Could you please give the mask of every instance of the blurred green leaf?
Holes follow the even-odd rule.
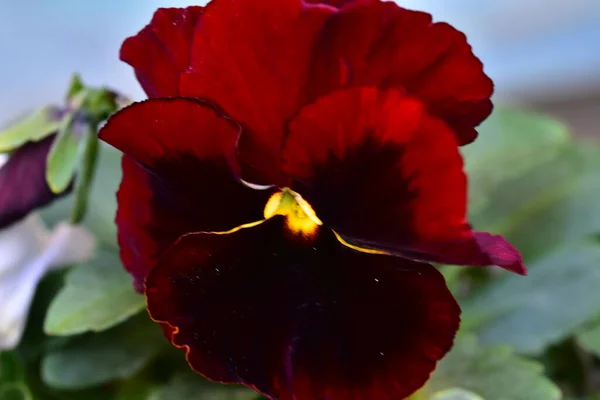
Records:
[[[191,372],[180,373],[175,376],[169,384],[152,392],[147,400],[188,400],[192,399],[213,400],[257,400],[257,393],[244,387],[235,385],[224,385],[210,382],[204,379],[200,376]]]
[[[600,357],[600,320],[597,320],[592,323],[586,326],[576,333],[576,337],[577,341],[582,348],[589,352],[593,353],[596,357]]]
[[[571,148],[563,153],[559,159],[539,167],[516,179],[504,182],[492,194],[493,200],[478,214],[472,216],[471,220],[476,228],[504,234],[523,254],[525,261],[532,261],[557,247],[579,242],[585,237],[600,233],[600,208],[597,203],[600,196],[600,149],[598,145],[586,144]]]
[[[525,277],[507,273],[504,277],[483,288],[478,294],[462,302],[463,314],[463,328],[476,329],[484,343],[507,343],[522,352],[533,354],[540,353],[545,347],[562,339],[569,335],[577,328],[597,316],[600,309],[600,267],[600,246],[590,243],[575,246],[559,250],[529,265],[529,275]]]
[[[457,388],[452,389],[448,389],[434,394],[433,395],[430,400],[485,400],[484,398],[472,392],[463,389]]]
[[[558,400],[562,398],[560,391],[550,380],[543,376],[542,365],[516,356],[508,346],[480,346],[474,335],[461,335],[457,337],[455,345],[451,352],[443,359],[427,384],[417,395],[417,399],[428,398],[437,393],[446,389],[461,388],[472,392],[488,400]],[[428,393],[429,397],[422,397]]]
[[[116,194],[121,178],[121,153],[112,147],[101,143],[98,163],[90,194],[87,214],[84,220],[84,225],[90,229],[102,243],[116,249],[116,226],[114,222],[117,204],[116,199]],[[59,221],[68,219],[71,213],[71,207],[74,197],[70,195],[55,202],[41,212],[43,219],[52,226]]]
[[[145,380],[137,379],[134,377],[123,382],[119,387],[115,396],[112,400],[148,400],[148,398],[156,386],[156,384]]]
[[[38,141],[57,131],[61,124],[60,120],[56,121],[54,117],[57,112],[56,108],[51,106],[47,106],[34,111],[13,123],[6,129],[0,132],[0,153],[11,151],[20,147],[28,141]]]
[[[70,222],[73,224],[77,224],[81,223],[87,213],[89,202],[89,198],[91,194],[91,188],[95,175],[98,158],[98,152],[100,148],[97,136],[97,130],[96,126],[88,125],[83,133],[82,144],[81,142],[82,150],[81,163],[77,176],[73,193],[74,197]]]
[[[29,390],[26,385],[22,382],[14,382],[0,385],[0,400],[32,400],[33,398]]]
[[[158,325],[151,322],[147,316],[142,315],[112,329],[99,333],[83,335],[67,345],[63,348],[48,353],[42,363],[42,377],[45,383],[52,387],[62,389],[81,389],[132,376],[148,363],[161,349],[166,342]]]
[[[9,351],[0,352],[0,384],[4,382],[10,382],[19,381],[24,378],[24,374],[22,362],[19,356],[15,352]]]
[[[109,328],[123,321],[142,310],[145,306],[145,298],[134,291],[130,277],[123,268],[117,252],[108,250],[102,248],[90,262],[72,269],[67,276],[65,285],[50,305],[45,322],[44,329],[48,334],[57,335],[71,335],[91,331],[101,331]]]
[[[117,97],[116,94],[106,88],[101,88],[97,89],[93,88],[88,88],[82,106],[86,113],[96,124],[106,119],[118,110],[118,106],[116,101]]]
[[[491,199],[491,192],[499,183],[519,176],[535,167],[549,162],[557,157],[565,146],[570,143],[570,136],[565,125],[549,117],[525,111],[507,108],[497,107],[492,114],[478,129],[480,133],[476,141],[461,149],[465,159],[465,167],[469,177],[469,200],[470,211],[474,213],[485,206]]]
[[[76,73],[72,75],[68,90],[67,91],[67,95],[66,97],[68,101],[71,100],[77,95],[84,90],[85,86],[79,74]]]
[[[74,128],[74,118],[72,114],[64,119],[48,154],[46,169],[46,179],[51,190],[55,193],[61,193],[69,186],[75,174],[80,157],[79,144],[80,141]]]

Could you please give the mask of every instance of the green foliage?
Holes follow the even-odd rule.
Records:
[[[472,214],[493,200],[494,188],[504,181],[518,177],[537,166],[550,162],[558,157],[562,148],[570,143],[568,129],[561,123],[548,117],[534,114],[515,109],[497,108],[490,118],[483,123],[479,129],[480,134],[476,141],[462,149],[469,178],[469,207]]]
[[[29,141],[37,141],[41,140],[57,131],[61,125],[61,120],[56,117],[57,108],[51,106],[47,106],[36,110],[19,119],[0,132],[0,153],[13,151]]]
[[[600,320],[597,320],[584,327],[578,332],[576,334],[577,339],[580,346],[597,357],[600,357]]]
[[[492,285],[488,285],[476,295],[462,302],[464,313],[463,321],[472,329],[476,328],[485,343],[506,343],[525,353],[541,353],[547,346],[565,338],[584,323],[597,316],[600,309],[600,267],[600,246],[593,244],[583,244],[557,251],[529,265],[529,275],[525,278],[515,275],[506,274]]]
[[[33,400],[32,394],[30,392],[27,386],[22,382],[16,382],[4,384],[0,386],[0,400]]]
[[[113,329],[99,333],[86,335],[77,338],[63,347],[49,352],[44,358],[42,364],[42,377],[45,383],[54,388],[63,389],[81,389],[132,376],[136,373],[158,354],[164,341],[160,328],[155,324],[150,322],[147,317],[142,315],[127,322]]]
[[[79,144],[80,142],[79,132],[76,131],[75,126],[74,115],[69,115],[62,123],[48,155],[46,170],[46,179],[51,190],[55,193],[60,193],[66,190],[73,178],[77,168],[80,158]]]
[[[444,390],[434,394],[431,398],[431,400],[484,400],[482,397],[472,392],[463,389],[457,388],[450,389]]]
[[[109,328],[123,321],[142,310],[145,305],[144,297],[134,291],[130,277],[124,270],[118,256],[114,251],[100,250],[93,260],[72,270],[68,275],[64,287],[53,300],[49,308],[44,327],[46,333],[54,335],[72,335],[90,331],[101,331]]]
[[[114,221],[116,210],[116,194],[121,178],[121,153],[106,144],[100,143],[96,176],[91,187],[89,195],[89,202],[83,224],[90,229],[104,246],[116,249],[116,227]],[[53,203],[47,208],[41,212],[43,218],[49,225],[53,225],[59,221],[70,218],[73,195],[70,195]]]
[[[199,376],[190,372],[175,375],[171,381],[166,385],[153,391],[147,400],[187,400],[192,399],[215,400],[256,400],[257,394],[252,390],[239,386],[225,386],[209,382],[203,379]]]
[[[454,348],[440,363],[438,367],[418,398],[427,398],[423,395],[438,396],[440,391],[453,388],[465,389],[486,399],[493,400],[557,400],[561,398],[560,390],[548,379],[543,376],[543,369],[540,364],[516,356],[508,346],[501,345],[491,346],[482,346],[477,343],[477,339],[470,334],[457,338]]]

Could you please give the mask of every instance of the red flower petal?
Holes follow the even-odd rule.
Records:
[[[134,276],[137,289],[141,291],[144,278],[153,267],[161,253],[182,234],[199,231],[225,231],[263,218],[262,212],[270,193],[251,189],[238,181],[228,167],[226,149],[233,148],[238,134],[238,127],[222,118],[208,105],[192,99],[152,99],[129,107],[114,115],[100,133],[100,137],[126,154],[123,160],[123,179],[119,190],[117,220],[122,259],[128,271]]]
[[[6,164],[0,167],[0,229],[18,221],[35,209],[45,206],[55,199],[70,192],[71,186],[66,190],[58,195],[54,194],[50,189],[46,181],[46,158],[56,135],[51,135],[37,142],[29,142],[12,153]]]
[[[369,255],[354,251],[340,244],[329,229],[321,231],[318,241],[311,246],[294,244],[285,238],[281,218],[276,217],[256,227],[225,235],[193,234],[182,237],[165,255],[148,278],[146,292],[149,310],[154,319],[174,326],[173,344],[186,349],[188,362],[198,372],[212,380],[244,384],[278,400],[301,400],[400,399],[415,391],[424,383],[440,358],[449,350],[459,323],[459,309],[439,272],[429,265],[394,257]]]
[[[421,260],[468,265],[485,265],[494,264],[518,272],[525,272],[519,253],[501,237],[484,234],[474,235],[466,221],[466,179],[455,136],[441,120],[428,116],[421,103],[394,90],[380,91],[374,88],[355,88],[336,92],[303,109],[290,124],[288,137],[283,150],[284,171],[295,181],[292,188],[303,196],[312,206],[321,220],[349,240],[361,246],[378,249]]]
[[[429,112],[445,120],[453,129],[462,145],[474,140],[477,134],[474,128],[492,112],[490,97],[493,91],[493,82],[484,74],[482,63],[473,54],[464,34],[445,23],[433,23],[430,14],[404,9],[391,2],[366,0],[352,2],[330,18],[317,41],[317,47],[313,64],[313,79],[311,86],[315,98],[345,85],[373,85],[384,88],[393,87],[402,88],[425,103]]]
[[[304,0],[308,3],[317,4],[323,4],[332,6],[340,8],[346,5],[356,1],[363,1],[361,0]]]
[[[430,14],[406,10],[392,3],[373,0],[333,0],[304,2],[299,0],[262,0],[250,1],[214,0],[205,8],[159,9],[150,24],[137,35],[127,40],[121,49],[121,58],[133,66],[139,79],[149,96],[163,96],[182,95],[209,99],[246,127],[239,144],[239,156],[245,179],[256,183],[285,185],[279,170],[277,153],[281,144],[284,123],[306,103],[331,91],[347,85],[371,85],[401,88],[423,100],[429,112],[442,118],[451,126],[462,144],[472,141],[476,135],[475,128],[493,109],[489,98],[493,90],[492,82],[483,72],[481,63],[473,54],[463,34],[443,23],[432,24]]]
[[[197,26],[194,38],[190,70],[182,78],[179,91],[184,95],[206,98],[223,108],[234,119],[241,122],[246,129],[239,145],[243,167],[249,168],[243,177],[256,183],[278,183],[278,153],[282,138],[285,121],[298,110],[305,100],[305,89],[310,80],[308,64],[312,56],[314,42],[327,16],[334,12],[335,8],[307,4],[298,0],[257,0],[251,1],[215,0],[205,8],[201,24]]]
[[[120,55],[121,60],[125,61],[133,67],[137,78],[149,97],[174,96],[178,94],[179,77],[189,66],[190,49],[193,37],[194,28],[202,14],[203,7],[189,7],[184,9],[178,8],[163,8],[156,11],[150,23],[136,35],[125,40],[121,48]]]

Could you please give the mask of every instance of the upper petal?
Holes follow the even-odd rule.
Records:
[[[317,97],[337,88],[349,85],[375,85],[383,88],[397,87],[422,100],[430,113],[444,119],[455,133],[461,145],[473,141],[477,134],[475,129],[492,111],[490,97],[493,91],[493,83],[484,73],[482,63],[473,53],[464,35],[446,23],[433,23],[430,14],[405,9],[393,3],[373,0],[351,1],[336,14],[331,16],[316,43],[311,85],[313,97]]]
[[[394,257],[369,255],[351,250],[338,242],[331,231],[323,230],[318,241],[311,246],[298,245],[285,239],[280,217],[275,217],[256,227],[225,235],[195,234],[184,236],[166,253],[148,279],[146,289],[149,310],[153,318],[174,328],[173,343],[186,349],[188,362],[196,371],[213,380],[245,384],[277,400],[301,400],[400,399],[415,391],[425,382],[436,363],[450,349],[459,321],[459,308],[449,292],[441,275],[432,266]]]
[[[303,196],[313,207],[320,219],[347,239],[361,246],[378,249],[421,260],[469,265],[497,265],[520,272],[524,271],[519,253],[501,237],[491,235],[483,236],[474,234],[466,221],[467,183],[455,136],[444,122],[429,115],[420,102],[408,97],[396,90],[380,90],[371,87],[349,89],[333,93],[304,108],[289,126],[289,135],[283,149],[283,169],[293,181],[292,188]]]
[[[173,96],[177,95],[180,75],[189,67],[190,59],[190,51],[193,39],[193,31],[201,16],[203,8],[198,6],[194,6],[186,8],[161,8],[156,11],[150,23],[137,34],[125,40],[120,51],[120,59],[133,66],[137,78],[149,97]]]
[[[117,227],[122,259],[129,272],[133,274],[137,288],[141,291],[144,278],[153,267],[161,253],[182,234],[199,231],[226,231],[243,224],[263,219],[262,211],[270,193],[266,191],[257,191],[239,182],[229,167],[227,153],[233,149],[239,130],[236,125],[220,117],[218,113],[207,104],[191,99],[168,99],[153,99],[133,105],[115,114],[100,132],[101,138],[125,153],[123,160],[123,176],[118,195]]]
[[[30,212],[48,204],[53,200],[70,192],[71,187],[57,195],[51,191],[46,181],[46,159],[56,135],[54,134],[36,142],[28,142],[10,155],[6,164],[0,167],[0,229],[5,227],[23,218]]]
[[[309,65],[316,39],[326,19],[336,9],[322,5],[311,5],[299,0],[256,0],[252,1],[216,0],[205,7],[201,24],[197,25],[194,37],[190,69],[183,75],[180,85],[180,94],[206,98],[223,108],[230,116],[241,123],[246,129],[239,142],[240,155],[245,179],[258,183],[277,183],[278,157],[285,121],[297,111],[305,101],[305,89],[309,81]]]

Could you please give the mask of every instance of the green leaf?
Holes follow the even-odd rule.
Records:
[[[56,107],[48,106],[34,111],[20,119],[6,129],[0,132],[0,153],[11,151],[20,147],[28,141],[38,141],[46,137],[55,132],[59,129],[61,122],[54,119],[54,115],[57,111]]]
[[[40,355],[49,349],[64,344],[68,338],[64,337],[50,337],[44,333],[43,328],[44,319],[46,315],[50,303],[55,297],[64,285],[64,277],[66,274],[67,269],[52,270],[39,282],[33,301],[29,311],[27,324],[22,338],[16,350],[23,359],[24,362],[28,364],[38,359]]]
[[[90,118],[96,123],[98,123],[106,119],[118,110],[117,97],[115,93],[105,88],[96,89],[88,88],[82,107]]]
[[[42,363],[42,378],[45,383],[54,388],[63,389],[81,389],[132,376],[148,363],[162,348],[166,342],[158,325],[150,321],[147,316],[142,315],[105,332],[81,336],[61,349],[53,351],[47,354]]]
[[[83,83],[79,74],[76,73],[72,75],[68,90],[67,91],[67,96],[66,96],[68,101],[71,100],[77,95],[85,89],[85,85]]]
[[[600,196],[600,148],[596,145],[587,145],[574,147],[564,152],[559,159],[541,166],[518,178],[504,182],[492,193],[493,199],[480,214],[472,216],[471,220],[475,227],[503,234],[518,248],[522,251],[524,258],[527,262],[537,259],[556,247],[578,242],[584,238],[600,232],[600,208],[597,203]]]
[[[560,154],[562,148],[570,143],[570,137],[567,128],[561,123],[549,117],[525,111],[498,107],[494,112],[478,129],[480,133],[476,141],[461,149],[465,159],[465,167],[469,177],[469,185],[470,211],[474,213],[487,204],[491,199],[491,192],[499,183],[519,176],[537,166],[550,162]]]
[[[22,362],[18,355],[14,352],[4,351],[6,352],[0,352],[0,383],[5,382],[10,382],[19,381],[24,379],[24,374]]]
[[[117,252],[103,249],[90,262],[75,268],[69,272],[64,287],[51,303],[45,321],[44,329],[48,334],[57,335],[71,335],[91,331],[101,331],[109,328],[123,321],[142,310],[145,306],[144,297],[134,291],[130,277],[123,268]]]
[[[29,390],[26,385],[22,382],[16,382],[0,385],[0,400],[34,400]]]
[[[103,244],[117,249],[116,238],[116,227],[114,220],[117,206],[116,199],[116,194],[121,178],[121,153],[112,147],[100,142],[99,157],[94,180],[91,189],[88,208],[83,224],[90,229]],[[56,201],[41,211],[42,218],[51,226],[60,221],[70,218],[73,199],[73,194]]]
[[[209,382],[198,375],[190,372],[176,374],[169,384],[152,392],[147,400],[187,400],[191,399],[214,400],[256,400],[257,396],[256,392],[241,386],[231,385],[225,385]]]
[[[487,400],[558,400],[562,398],[560,391],[550,380],[543,376],[543,370],[540,364],[516,356],[508,346],[480,346],[473,335],[461,335],[457,337],[455,345],[451,352],[443,359],[427,384],[418,394],[416,398],[421,399],[424,394],[432,395],[444,390],[454,388],[462,388],[480,396]]]
[[[139,379],[134,377],[131,379],[129,379],[123,382],[119,387],[116,394],[112,400],[147,400],[155,386],[157,385],[147,380]]]
[[[568,336],[577,328],[598,315],[600,308],[600,267],[600,247],[593,243],[574,246],[556,251],[530,265],[528,277],[509,274],[482,289],[480,293],[462,302],[463,314],[463,328],[477,329],[483,343],[507,343],[524,353],[538,354],[548,345],[556,342]]]
[[[576,337],[577,341],[582,348],[589,352],[593,353],[596,357],[600,357],[600,320],[596,320],[595,322],[590,324],[586,326],[578,332],[577,331]]]
[[[81,223],[87,212],[91,188],[95,175],[98,157],[99,145],[95,126],[88,125],[85,130],[82,142],[82,147],[83,151],[81,163],[74,190],[74,199],[70,222],[73,224]]]
[[[436,393],[432,395],[431,400],[485,400],[484,398],[472,392],[463,389],[457,388],[452,388],[454,389],[449,389]]]
[[[72,180],[77,168],[80,156],[79,147],[79,139],[74,129],[73,115],[69,115],[63,122],[48,154],[46,170],[46,179],[51,190],[55,193],[60,193],[67,189]]]

